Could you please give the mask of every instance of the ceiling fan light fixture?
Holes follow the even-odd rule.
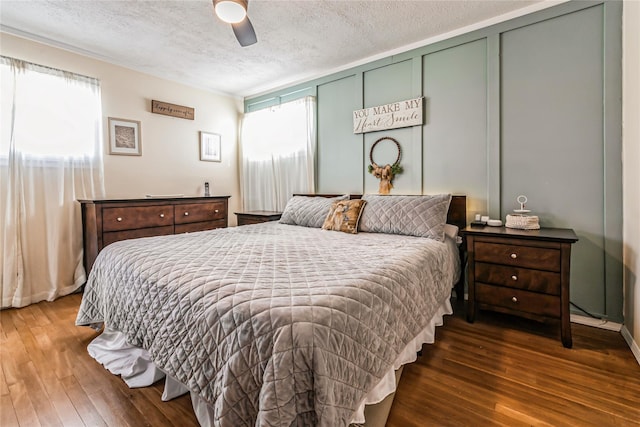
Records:
[[[214,0],[214,10],[219,19],[225,22],[233,24],[241,22],[247,16],[247,2],[243,0]]]

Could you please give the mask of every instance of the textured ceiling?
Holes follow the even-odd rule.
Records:
[[[214,15],[211,0],[161,1],[88,1],[48,0],[18,1],[0,0],[0,24],[3,31],[62,47],[129,68],[193,86],[237,96],[245,96],[324,74],[379,54],[399,49],[438,35],[530,6],[541,0],[405,1],[392,0],[380,1],[328,1],[324,0],[282,1],[250,0],[249,15],[257,34],[258,44],[243,48],[238,44],[229,25],[218,20]]]

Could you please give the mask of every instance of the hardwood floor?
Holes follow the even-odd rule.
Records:
[[[475,426],[504,425],[605,426],[640,425],[640,367],[619,333],[573,324],[574,349],[565,349],[560,342],[558,325],[544,325],[495,313],[481,312],[473,325],[464,321],[462,307],[457,307],[456,315],[445,317],[445,325],[437,329],[436,344],[424,346],[422,355],[417,362],[406,366],[396,395],[387,426]],[[98,334],[89,328],[73,326],[81,296],[77,294],[61,298],[53,303],[40,303],[21,309],[0,311],[0,426],[197,426],[189,398],[185,396],[169,402],[161,402],[162,384],[142,389],[129,389],[121,380],[104,369],[87,354],[86,345]]]

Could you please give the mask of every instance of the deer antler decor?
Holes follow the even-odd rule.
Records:
[[[368,172],[372,174],[375,177],[381,180],[379,186],[379,194],[388,194],[393,187],[392,182],[395,176],[403,172],[403,169],[399,162],[401,158],[401,148],[399,142],[393,138],[389,137],[382,137],[373,143],[370,152],[370,161],[371,163],[368,167]],[[398,151],[398,155],[396,160],[392,165],[387,164],[381,168],[373,159],[373,151],[377,144],[384,140],[390,140],[395,143]]]

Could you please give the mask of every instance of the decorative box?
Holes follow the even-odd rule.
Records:
[[[519,214],[513,215],[507,215],[506,218],[505,227],[510,228],[528,230],[536,230],[540,229],[539,220],[538,216],[523,215]]]

